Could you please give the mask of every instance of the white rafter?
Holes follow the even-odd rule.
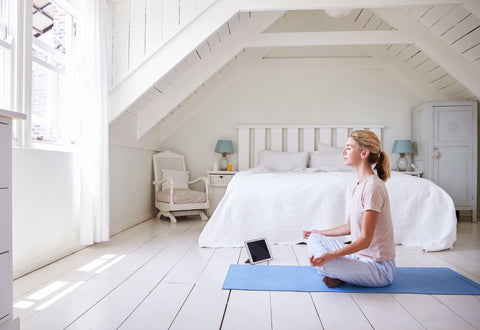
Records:
[[[137,116],[137,136],[141,137],[167,114],[179,104],[205,81],[216,73],[218,69],[229,61],[242,50],[251,38],[255,37],[270,25],[277,19],[283,15],[283,12],[267,12],[263,13],[257,13],[250,19],[249,24],[226,39],[222,46],[205,59],[202,59],[202,63],[191,68],[188,75],[181,76],[175,83],[177,87],[173,89],[169,89],[162,99],[161,104],[153,103],[149,106]]]
[[[262,58],[252,63],[249,67],[249,69],[258,71],[275,69],[276,70],[311,70],[334,69],[380,69],[384,67],[384,62],[370,57],[357,58],[359,57],[348,57],[346,58]]]
[[[472,65],[453,49],[443,41],[440,37],[433,33],[430,29],[414,18],[406,10],[398,9],[393,11],[390,9],[375,9],[374,12],[389,24],[400,31],[411,33],[414,40],[414,44],[439,65],[460,83],[470,90],[476,97],[480,98],[480,69]]]
[[[206,83],[205,87],[202,88],[198,95],[194,96],[186,102],[182,103],[180,109],[176,109],[172,115],[167,117],[158,124],[156,128],[158,143],[161,144],[170,136],[186,123],[196,114],[203,109],[208,104],[217,97],[240,75],[249,68],[249,64],[262,56],[268,51],[263,49],[258,48],[256,49],[246,50],[238,55],[237,60],[230,62],[227,68],[221,69],[222,72],[217,74]]]
[[[466,0],[383,0],[240,0],[242,1],[234,0],[239,2],[240,10],[243,11],[260,11],[289,10],[312,10],[332,8],[344,9],[353,8],[390,8],[416,6],[439,5],[463,5]]]
[[[238,8],[228,0],[219,0],[209,7],[204,13],[200,15],[192,22],[175,35],[172,39],[159,49],[146,60],[134,71],[110,91],[109,95],[110,107],[110,122],[119,115],[141,96],[147,89],[152,87],[160,78],[164,76],[170,71],[184,58],[193,51],[205,40],[218,29],[234,15],[238,12]]]
[[[278,33],[262,33],[254,40],[247,45],[247,47],[279,47],[302,46],[344,45],[361,45],[390,44],[405,44],[412,43],[412,38],[410,34],[398,31],[327,31],[325,32],[300,32]]]
[[[383,65],[384,70],[397,79],[407,87],[411,89],[415,93],[421,97],[424,101],[439,100],[437,101],[446,100],[445,96],[435,89],[429,84],[419,77],[396,62],[394,58],[386,51],[385,47],[379,46],[370,46],[366,45],[364,46],[360,46],[362,50],[374,59]],[[325,14],[325,19],[333,26],[339,27],[340,21]],[[342,26],[347,26],[351,29],[355,29],[355,25],[353,22],[349,22],[342,18]]]
[[[474,15],[478,18],[480,18],[480,1],[476,0],[466,0],[464,4],[464,7],[468,10]]]

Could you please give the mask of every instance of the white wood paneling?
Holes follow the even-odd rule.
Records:
[[[274,151],[283,151],[283,137],[282,128],[274,127],[276,128],[271,128],[271,150]]]
[[[163,20],[159,18],[163,16],[163,4],[164,0],[146,0],[145,6],[146,24],[145,30],[146,32],[146,54],[149,55],[151,54],[161,46],[163,39]]]
[[[315,129],[313,128],[304,128],[303,131],[303,151],[308,152],[313,152],[315,149]]]
[[[377,135],[381,142],[382,141],[383,141],[381,133],[381,128],[370,128],[372,129],[368,129],[373,132]]]
[[[113,40],[112,61],[112,71],[113,77],[112,79],[114,83],[122,79],[127,75],[129,62],[129,2],[125,1],[113,4],[113,20],[114,22],[112,36]]]
[[[460,21],[442,35],[443,40],[450,44],[454,43],[456,41],[479,26],[479,19],[475,16],[469,13],[465,18]]]
[[[249,134],[250,129],[248,128],[238,128],[238,134],[239,138],[238,142],[239,162],[239,169],[240,171],[249,169],[250,167],[250,151],[249,153],[250,145],[250,132]]]
[[[129,33],[129,69],[136,67],[141,64],[145,57],[145,45],[146,19],[146,15],[145,0],[130,0]]]
[[[298,139],[299,135],[298,134],[298,128],[287,128],[287,151],[290,152],[298,152],[298,144],[299,146]]]
[[[340,148],[343,148],[345,144],[345,142],[348,136],[348,128],[337,128],[336,131],[336,146]]]
[[[332,135],[331,128],[320,128],[319,131],[319,142],[324,144],[331,145],[332,143]]]
[[[179,17],[179,12],[180,0],[169,0],[163,2],[164,7],[163,8],[163,15],[162,19],[163,23],[163,36],[164,40],[170,39],[178,30],[180,25],[179,22],[180,18]]]
[[[181,0],[179,6],[179,11],[180,15],[179,17],[180,25],[183,26],[187,24],[194,18],[197,13],[197,5],[196,0]]]
[[[461,6],[456,6],[444,16],[439,21],[432,25],[432,32],[436,33],[437,35],[441,35],[445,33],[450,29],[457,23],[470,14],[466,9]]]
[[[432,6],[420,19],[421,22],[427,26],[430,27],[436,23],[450,11],[454,8],[454,6],[450,6],[446,5],[448,6]]]
[[[260,151],[265,150],[266,145],[266,141],[265,128],[255,128],[254,133],[255,131],[254,157],[255,155],[254,164],[257,164],[259,160]]]

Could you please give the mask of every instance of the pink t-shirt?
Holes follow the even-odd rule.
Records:
[[[353,192],[353,196],[350,208],[350,215],[351,237],[352,242],[358,239],[361,233],[361,226],[364,211],[373,210],[371,211],[379,212],[379,216],[373,237],[369,247],[358,252],[357,255],[380,261],[389,260],[395,258],[395,253],[393,227],[388,194],[385,183],[376,175],[371,175],[362,183],[357,184]]]

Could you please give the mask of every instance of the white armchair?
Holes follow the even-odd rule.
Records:
[[[209,208],[208,191],[208,180],[205,176],[192,181],[188,181],[188,173],[186,170],[184,156],[168,151],[153,154],[153,160],[155,195],[155,207],[159,210],[157,217],[165,216],[170,218],[171,223],[177,223],[176,216],[199,215],[202,220],[209,220],[203,211]],[[200,191],[190,190],[189,185],[203,180],[205,187],[205,192]]]

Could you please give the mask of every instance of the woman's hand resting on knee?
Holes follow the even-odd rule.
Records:
[[[310,231],[308,231],[304,230],[303,233],[303,238],[308,239],[308,238],[311,234],[315,232],[314,230]]]
[[[325,253],[318,257],[311,256],[309,259],[311,266],[320,267],[324,266],[327,262],[335,258],[335,257],[332,253],[328,252]]]

